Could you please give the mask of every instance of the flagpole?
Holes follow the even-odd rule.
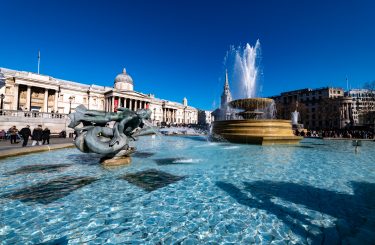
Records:
[[[40,69],[40,50],[38,50],[38,74],[41,74],[39,73]]]

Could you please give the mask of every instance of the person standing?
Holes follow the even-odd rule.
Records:
[[[10,140],[11,144],[15,143],[19,143],[17,142],[17,138],[18,128],[17,130],[16,126],[12,126],[14,127],[11,127],[9,131],[10,131]]]
[[[33,129],[32,137],[33,141],[32,146],[35,146],[36,144],[41,145],[42,143],[42,133],[43,135],[42,125],[38,125],[38,127]]]
[[[42,136],[43,142],[42,144],[44,145],[46,141],[48,145],[49,144],[50,134],[50,130],[46,127],[43,131]]]
[[[6,138],[6,134],[5,130],[1,130],[0,133],[0,140],[5,140]]]
[[[28,140],[31,135],[31,132],[30,127],[28,124],[27,126],[21,129],[20,132],[19,132],[23,139],[23,143],[22,145],[23,147],[27,146]]]

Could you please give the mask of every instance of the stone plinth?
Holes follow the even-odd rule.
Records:
[[[101,164],[105,167],[116,167],[121,166],[128,165],[132,162],[131,157],[127,156],[122,156],[124,157],[118,157],[107,159],[105,159],[101,160]]]

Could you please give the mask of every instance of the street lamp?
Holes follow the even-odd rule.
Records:
[[[71,112],[71,105],[74,98],[75,97],[71,96],[68,98],[69,100],[70,105],[69,110],[69,115]]]
[[[5,97],[5,95],[3,94],[0,95],[1,102],[0,106],[1,112],[1,114],[3,114],[3,110],[2,112],[3,108],[3,101]]]
[[[89,110],[90,100],[90,89],[87,90],[88,100],[88,108]]]
[[[156,108],[154,108],[154,124],[155,126],[156,116]]]

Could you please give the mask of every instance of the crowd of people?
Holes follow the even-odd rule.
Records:
[[[50,142],[50,138],[51,132],[46,126],[43,130],[42,125],[39,125],[31,131],[30,127],[28,124],[27,126],[23,128],[20,131],[16,126],[12,126],[6,133],[4,129],[0,131],[0,137],[1,139],[5,139],[9,138],[11,144],[18,144],[22,139],[22,146],[25,147],[28,145],[28,141],[31,137],[32,141],[33,139],[32,146],[45,144],[49,144]]]
[[[355,130],[341,129],[337,129],[335,130],[317,130],[309,131],[309,129],[306,133],[305,131],[300,131],[296,130],[295,133],[298,136],[309,137],[330,138],[343,138],[364,139],[374,139],[374,132],[369,130]]]

